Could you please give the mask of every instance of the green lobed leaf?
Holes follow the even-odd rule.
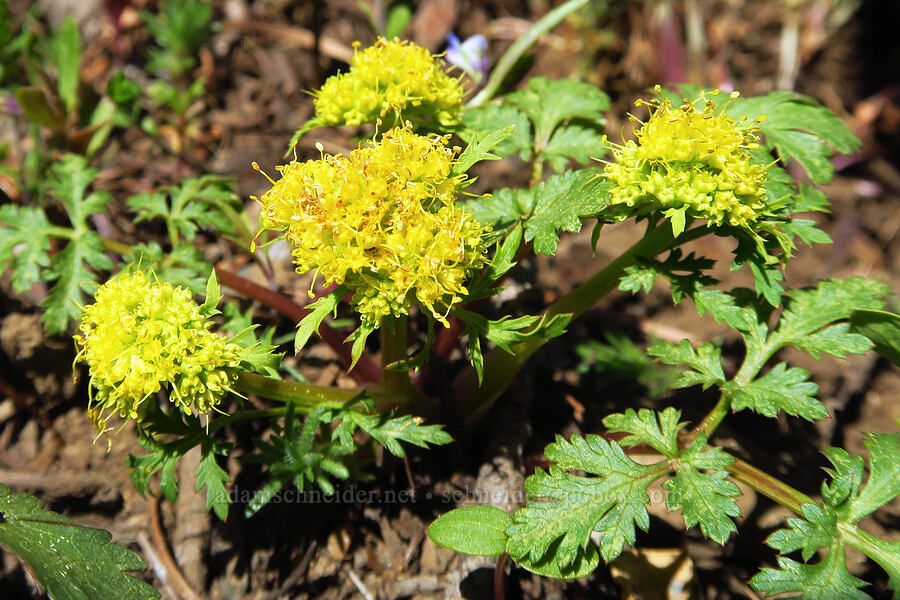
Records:
[[[855,523],[900,495],[900,434],[868,434],[865,444],[869,450],[869,478],[860,490],[864,468],[862,457],[852,456],[841,448],[826,448],[823,452],[835,468],[826,470],[833,480],[822,485],[824,505],[807,503],[801,507],[799,516],[787,519],[788,527],[774,532],[766,542],[781,553],[800,551],[802,559],[807,562],[820,549],[828,549],[824,559],[815,565],[801,565],[787,558],[779,558],[780,569],[764,569],[750,582],[755,588],[769,593],[802,592],[806,598],[823,597],[869,597],[855,592],[865,583],[847,574],[845,546],[850,545],[878,563],[890,576],[888,587],[896,593],[900,593],[900,543],[881,540],[859,529]],[[829,593],[845,595],[813,596],[816,589]]]
[[[514,127],[510,136],[497,144],[492,151],[499,157],[506,157],[518,152],[523,160],[527,160],[530,156],[532,144],[531,137],[531,128],[527,115],[518,109],[507,104],[489,104],[465,110],[462,117],[462,128],[459,133],[460,137],[470,144],[476,132],[494,130],[509,127]]]
[[[258,325],[252,324],[233,335],[229,341],[242,347],[238,355],[244,368],[273,377],[278,375],[278,368],[283,357],[283,353],[274,353],[276,346],[270,343],[275,329],[268,329],[265,335],[260,340],[254,333]]]
[[[636,294],[641,291],[645,293],[649,293],[654,285],[659,274],[658,270],[652,265],[642,265],[632,265],[625,268],[625,274],[621,277],[618,288],[622,291],[629,292]]]
[[[319,326],[324,319],[335,311],[338,304],[349,291],[343,286],[339,286],[326,295],[321,297],[307,307],[311,312],[299,322],[295,338],[295,352],[299,352],[306,344],[311,336],[318,331]]]
[[[509,353],[513,353],[512,345],[537,336],[549,339],[560,336],[565,332],[565,328],[572,319],[572,315],[568,313],[553,316],[549,318],[537,316],[512,317],[507,315],[498,320],[490,320],[479,314],[457,308],[452,313],[465,323],[468,343],[468,355],[480,382],[483,375],[483,358],[480,339],[484,337]]]
[[[544,156],[555,172],[565,171],[570,159],[580,164],[585,165],[606,153],[607,149],[603,134],[595,128],[574,124],[560,127],[554,132],[543,152]]]
[[[499,190],[489,197],[482,197],[468,201],[466,206],[477,220],[484,225],[492,225],[499,229],[509,228],[521,220],[525,230],[525,241],[534,241],[535,252],[552,256],[557,250],[560,231],[577,232],[581,230],[582,218],[596,215],[607,203],[605,192],[610,185],[608,181],[598,176],[599,169],[591,168],[567,173],[549,178],[534,188],[517,190],[507,189]]]
[[[785,557],[777,557],[779,569],[765,567],[751,579],[750,584],[754,589],[769,595],[788,594],[801,600],[821,600],[828,599],[853,600],[870,600],[870,596],[859,589],[866,585],[863,581],[851,575],[846,566],[844,550],[840,544],[830,546],[823,560],[815,564],[802,564]]]
[[[508,537],[506,531],[512,523],[512,519],[508,513],[496,507],[490,506],[477,505],[458,508],[441,515],[428,528],[428,535],[437,545],[460,553],[478,556],[501,556],[505,551]]]
[[[646,530],[649,525],[647,486],[668,469],[663,465],[641,465],[629,458],[618,444],[595,435],[585,437],[573,436],[569,442],[560,436],[546,448],[545,455],[553,464],[548,471],[538,470],[526,480],[525,487],[529,500],[525,507],[514,513],[507,551],[514,560],[536,564],[553,562],[560,571],[569,571],[584,554],[589,544],[591,531],[601,532],[600,554],[607,562],[618,556],[626,543],[634,544],[636,527]],[[577,470],[594,476],[579,476],[566,471]]]
[[[503,157],[492,152],[496,147],[513,134],[517,125],[513,124],[484,132],[476,131],[472,133],[468,145],[462,153],[456,160],[449,176],[454,176],[464,174],[476,163],[487,160],[497,160]]]
[[[870,452],[869,461],[869,477],[857,496],[849,504],[846,511],[839,511],[841,518],[853,524],[878,509],[900,495],[900,440],[900,434],[868,434],[864,444]]]
[[[900,365],[900,315],[883,311],[863,309],[853,311],[850,316],[850,327],[853,332],[864,336],[873,342],[875,351],[895,364]],[[0,258],[4,254],[0,250]]]
[[[230,476],[218,464],[216,460],[216,453],[225,453],[214,444],[203,444],[202,449],[203,455],[196,476],[195,490],[199,491],[206,487],[206,509],[212,509],[219,518],[224,521],[228,514],[230,499],[226,485],[230,480]]]
[[[677,438],[679,431],[685,427],[686,423],[679,421],[682,412],[674,408],[669,407],[661,412],[654,411],[649,409],[641,409],[636,412],[632,409],[628,409],[623,413],[616,413],[609,415],[603,419],[603,425],[611,432],[628,433],[629,435],[619,440],[619,445],[629,447],[644,443],[667,457],[674,457],[679,455],[678,442]]]
[[[52,235],[52,227],[41,207],[17,206],[11,204],[0,206],[0,230],[0,263],[8,264],[13,292],[24,293],[35,283],[41,280],[46,269],[50,264],[50,239]]]
[[[836,516],[832,510],[826,509],[819,505],[807,503],[801,506],[801,517],[789,517],[786,521],[788,527],[773,532],[766,541],[768,545],[784,554],[800,550],[803,561],[808,561],[819,549],[829,547],[839,535]]]
[[[539,561],[532,561],[528,556],[515,559],[516,563],[527,570],[540,576],[561,579],[574,579],[587,576],[597,568],[600,558],[599,552],[592,542],[584,548],[578,548],[574,559],[570,564],[563,568],[555,561],[556,551],[560,541],[558,541],[552,545],[545,558]]]
[[[818,391],[818,386],[809,380],[809,371],[796,367],[788,368],[786,362],[778,364],[766,374],[747,384],[740,384],[731,380],[721,387],[723,392],[731,397],[731,404],[733,411],[748,409],[768,417],[775,417],[780,410],[792,415],[812,420],[828,417],[828,409],[814,396]]]
[[[850,332],[849,324],[826,326],[836,321],[848,319],[855,309],[880,309],[884,303],[882,298],[890,292],[889,288],[880,282],[859,277],[853,277],[845,280],[833,279],[819,282],[818,287],[791,291],[789,300],[772,337],[780,346],[791,345],[808,352],[817,358],[824,352],[840,357],[850,353],[859,354],[872,348],[869,340],[860,334]]]
[[[648,354],[660,360],[665,364],[677,366],[687,366],[694,370],[684,372],[679,380],[674,384],[675,388],[689,387],[700,384],[705,389],[713,385],[722,385],[726,378],[722,367],[721,350],[709,343],[703,343],[694,348],[687,339],[680,341],[677,345],[670,342],[663,342],[652,346],[647,349]]]
[[[84,285],[97,282],[97,276],[88,266],[98,270],[110,270],[115,266],[106,253],[99,236],[93,232],[85,232],[76,240],[72,240],[64,249],[53,256],[52,265],[45,277],[45,280],[54,282],[48,295],[40,305],[45,309],[41,319],[48,333],[57,334],[66,331],[70,319],[77,319],[81,313],[80,305],[84,297]]]
[[[601,126],[606,124],[603,114],[610,106],[609,96],[594,86],[580,81],[568,79],[552,80],[545,77],[534,77],[527,82],[527,87],[509,94],[506,99],[526,113],[535,127],[535,143],[543,148],[558,125],[569,119],[581,118]]]
[[[436,445],[444,445],[453,441],[451,436],[443,430],[441,425],[422,425],[422,418],[409,415],[394,416],[393,412],[377,414],[366,414],[353,410],[347,410],[337,415],[341,419],[340,432],[336,429],[332,435],[332,439],[342,438],[346,441],[349,434],[347,425],[357,427],[368,434],[394,455],[401,458],[405,457],[405,452],[399,442],[403,442],[427,449],[429,444]]]
[[[698,525],[704,536],[722,545],[738,530],[732,519],[740,516],[741,512],[734,499],[740,494],[740,488],[726,477],[730,474],[724,469],[734,460],[720,448],[706,447],[707,439],[701,435],[682,455],[676,467],[676,474],[664,483],[664,487],[668,492],[666,503],[668,510],[681,510],[686,528]]]
[[[14,494],[6,485],[0,484],[0,546],[25,561],[47,595],[57,600],[96,600],[110,598],[125,600],[144,600],[159,599],[159,594],[151,586],[127,573],[145,570],[145,565],[141,558],[126,547],[110,543],[112,535],[104,530],[80,526],[65,516],[44,509],[36,497],[24,493]]]

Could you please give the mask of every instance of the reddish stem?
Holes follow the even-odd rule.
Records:
[[[465,324],[458,318],[452,315],[448,317],[450,328],[441,328],[438,333],[433,349],[433,353],[446,361],[452,351],[458,343],[460,336],[465,328]]]
[[[221,283],[247,297],[257,300],[293,321],[298,323],[311,312],[287,297],[250,281],[232,272],[217,266],[215,270]],[[344,336],[326,323],[321,323],[318,332],[319,336],[328,346],[332,348],[345,367],[349,367],[352,362],[350,346],[345,343]],[[359,383],[371,383],[379,381],[381,376],[381,369],[365,355],[359,359],[351,374]]]

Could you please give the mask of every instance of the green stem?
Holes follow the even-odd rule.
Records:
[[[653,257],[665,250],[706,235],[710,230],[702,226],[689,230],[674,239],[670,224],[665,221],[648,230],[644,237],[592,278],[546,309],[543,319],[548,319],[561,314],[571,314],[576,318],[590,309],[604,296],[615,289],[626,268],[637,263],[639,257]],[[465,369],[454,381],[455,396],[461,399],[463,415],[471,423],[478,420],[509,385],[530,356],[546,342],[546,338],[535,336],[511,347],[514,352],[510,353],[496,347],[485,356],[484,380],[480,386],[473,369]]]
[[[272,408],[274,409],[246,410],[240,411],[216,418],[211,421],[206,434],[210,435],[222,428],[235,422],[239,421],[252,419],[278,417],[284,415],[286,408],[284,407]]]
[[[733,462],[727,467],[733,479],[748,486],[752,489],[794,512],[800,515],[800,509],[803,504],[814,503],[813,499],[785,483],[738,458],[734,458]]]
[[[722,392],[718,401],[711,411],[705,416],[701,422],[690,434],[687,438],[689,446],[699,434],[703,434],[708,440],[727,415],[731,408],[731,396]]]
[[[753,381],[770,358],[780,347],[777,341],[770,338],[758,351],[748,351],[744,361],[732,382],[739,387],[747,385]],[[731,396],[726,393],[722,393],[717,403],[701,422],[687,437],[688,441],[692,442],[699,434],[703,434],[709,440],[732,408]]]
[[[327,386],[319,386],[274,379],[253,373],[241,371],[235,384],[235,390],[241,393],[254,395],[281,402],[293,402],[296,411],[307,412],[322,404],[337,408],[364,393],[373,399],[378,410],[390,409],[402,404],[404,398],[376,389],[369,390],[343,389]]]
[[[467,103],[467,107],[471,108],[483,104],[492,98],[498,91],[507,75],[525,52],[542,36],[558,25],[567,16],[588,4],[589,0],[568,0],[567,2],[549,12],[533,24],[527,32],[510,46],[493,69],[483,89]]]
[[[408,359],[408,318],[404,315],[394,318],[389,317],[383,322],[379,331],[381,344],[381,375],[380,388],[384,391],[397,396],[412,396],[412,387],[408,370],[399,371],[387,369],[389,364]]]
[[[101,237],[101,242],[105,249],[121,256],[125,256],[132,253],[132,247],[126,244],[109,238]]]

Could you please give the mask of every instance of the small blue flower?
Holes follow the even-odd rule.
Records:
[[[451,33],[447,39],[448,45],[446,49],[446,60],[460,68],[471,77],[476,85],[481,84],[487,74],[489,68],[488,43],[485,37],[479,34],[473,35],[462,43],[456,35]]]

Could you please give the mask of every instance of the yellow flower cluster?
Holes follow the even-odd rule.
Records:
[[[283,231],[290,242],[298,273],[314,270],[329,284],[344,284],[355,293],[352,302],[366,326],[378,326],[384,316],[407,314],[411,294],[440,321],[446,324],[445,316],[439,310],[447,311],[467,293],[464,282],[473,271],[483,264],[486,249],[481,239],[486,232],[466,210],[454,204],[465,175],[451,176],[455,152],[447,146],[447,137],[416,135],[408,125],[389,130],[380,138],[345,155],[323,155],[321,159],[277,167],[282,177],[260,198],[262,228]]]
[[[758,148],[757,125],[740,123],[719,112],[704,92],[696,102],[687,100],[676,108],[667,100],[647,102],[652,107],[649,119],[635,134],[637,139],[611,149],[616,161],[606,164],[604,176],[616,185],[609,191],[611,214],[616,214],[616,206],[629,209],[629,215],[659,209],[672,218],[676,233],[680,233],[676,218],[683,229],[684,216],[706,219],[708,226],[730,225],[751,230],[759,215],[765,211],[767,165],[752,164],[750,150]],[[694,105],[703,102],[702,111]]]
[[[149,281],[141,271],[117,276],[98,288],[94,296],[95,302],[85,307],[79,326],[81,334],[74,336],[78,352],[76,362],[84,361],[89,367],[91,389],[95,390],[91,397],[89,415],[99,431],[107,431],[107,419],[114,414],[140,421],[142,402],[171,383],[170,399],[186,414],[207,414],[217,405],[236,377],[232,369],[239,365],[240,347],[209,331],[209,325],[188,290],[162,282]]]
[[[426,49],[406,41],[398,40],[389,41],[379,38],[373,46],[361,51],[356,43],[349,71],[330,77],[318,91],[314,102],[318,121],[325,125],[357,125],[374,122],[390,113],[407,120],[418,121],[418,117],[426,117],[445,127],[458,124],[462,104],[463,90],[458,79],[451,77],[441,67],[443,61],[434,56]]]

